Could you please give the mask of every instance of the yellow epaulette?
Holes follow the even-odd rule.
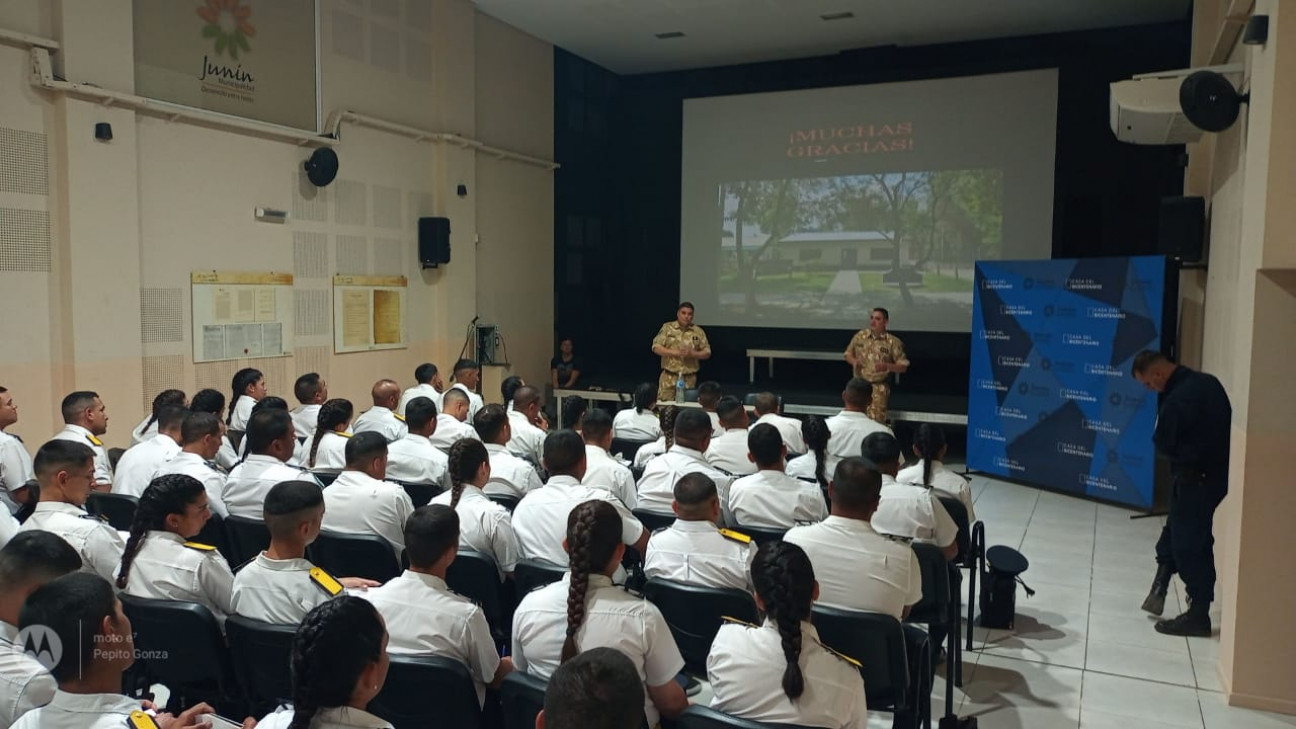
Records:
[[[752,542],[752,538],[748,535],[732,530],[722,528],[718,530],[721,535],[726,538],[743,544],[749,544]]]
[[[92,434],[87,434],[86,437],[89,442],[93,445],[97,447],[102,447],[103,445],[102,441]]]
[[[201,552],[210,552],[218,549],[214,546],[190,541],[183,543],[183,546]]]
[[[829,653],[857,668],[862,668],[862,664],[857,660],[839,652],[819,641],[819,645],[825,649]]]
[[[326,571],[318,567],[312,567],[309,573],[311,581],[332,597],[341,593],[344,589],[339,581]]]
[[[127,726],[136,729],[158,729],[158,726],[153,717],[141,710],[136,710],[131,712],[128,718]]]
[[[739,625],[751,628],[756,628],[760,627],[752,623],[728,616],[722,616],[722,620],[727,623]]]
[[[397,419],[402,422],[406,422],[406,418],[402,415],[397,413],[393,413],[393,417]]]
[[[344,432],[339,432],[335,431],[336,436],[337,435],[345,438],[349,438],[353,437],[353,433],[342,431]]]

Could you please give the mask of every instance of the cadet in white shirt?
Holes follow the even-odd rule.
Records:
[[[244,440],[247,444],[248,454],[229,474],[222,495],[228,514],[257,519],[260,515],[266,495],[275,484],[288,481],[301,480],[314,481],[307,471],[287,465],[297,444],[291,418],[286,410],[267,409],[256,412],[250,419]]]
[[[234,577],[228,564],[214,546],[192,541],[211,517],[207,496],[200,482],[186,475],[172,473],[154,480],[140,498],[122,558],[116,586],[127,594],[150,599],[196,602],[208,608],[221,625],[232,611],[232,589]]]
[[[158,433],[158,416],[161,408],[167,406],[174,406],[188,409],[188,399],[183,390],[173,389],[167,389],[157,394],[152,401],[150,412],[132,431],[131,438],[132,447],[138,445]]]
[[[212,414],[224,423],[225,396],[217,390],[208,388],[197,391],[191,401],[190,410],[194,412],[200,412]],[[225,474],[238,463],[238,456],[227,434],[222,430],[221,444],[214,459],[213,466]]]
[[[127,450],[120,458],[115,469],[113,492],[139,497],[152,480],[154,474],[167,462],[180,453],[182,436],[181,431],[184,419],[189,411],[183,407],[163,405],[158,410],[157,417],[158,433]]]
[[[432,445],[430,438],[435,432],[438,423],[436,406],[430,398],[419,396],[407,404],[405,417],[409,431],[405,437],[388,445],[387,478],[403,484],[417,484],[435,486],[442,491],[450,489],[451,482],[449,477],[447,456]]]
[[[656,531],[649,537],[644,564],[644,574],[650,578],[660,578],[688,584],[719,588],[732,588],[751,592],[750,566],[756,552],[756,546],[748,535],[716,527],[722,511],[714,482],[702,473],[690,473],[680,478],[674,489],[673,509],[677,517],[671,526]]]
[[[694,472],[702,473],[714,481],[721,501],[722,509],[727,509],[729,488],[733,478],[711,466],[703,456],[711,441],[710,421],[704,412],[695,408],[680,408],[674,426],[674,443],[665,454],[649,461],[637,485],[639,508],[655,512],[669,514],[674,497],[674,486],[683,475]],[[725,513],[725,519],[727,524],[730,516]]]
[[[757,469],[750,456],[747,443],[749,420],[743,405],[734,397],[724,397],[717,403],[717,411],[724,431],[719,437],[712,437],[704,456],[711,466],[727,473],[738,476],[755,473]]]
[[[826,470],[827,450],[830,434],[824,418],[818,415],[808,415],[801,423],[801,436],[806,445],[807,452],[801,456],[788,460],[785,470],[786,474],[802,480],[815,481],[825,493],[828,486],[828,476],[831,472]]]
[[[882,473],[882,485],[879,505],[871,520],[872,525],[878,532],[933,544],[941,548],[947,560],[952,560],[958,555],[957,526],[937,497],[924,486],[898,483],[895,478],[900,462],[900,448],[895,438],[889,434],[877,433],[866,437],[863,446],[864,457],[876,465]]]
[[[847,384],[842,394],[844,409],[837,414],[827,419],[826,423],[831,435],[829,439],[827,458],[825,466],[828,473],[833,473],[838,462],[843,458],[860,456],[864,438],[875,432],[893,433],[890,428],[869,418],[866,412],[872,400],[872,385],[862,378],[852,378]]]
[[[7,543],[19,530],[21,525],[15,516],[9,512],[8,508],[0,508],[0,547]]]
[[[298,377],[294,385],[294,395],[300,404],[290,412],[293,420],[296,436],[300,442],[307,440],[314,436],[320,408],[329,399],[327,385],[318,373],[311,372]]]
[[[469,399],[469,409],[464,421],[471,423],[484,405],[483,399],[476,391],[480,382],[481,371],[480,366],[476,361],[469,359],[460,359],[455,363],[452,376],[455,382],[452,388],[462,391]]]
[[[20,531],[41,530],[52,532],[67,541],[81,556],[84,571],[92,572],[110,581],[114,579],[124,547],[121,535],[105,521],[86,512],[83,507],[94,485],[94,453],[86,444],[51,439],[40,448],[33,463],[39,484],[40,500],[31,516],[20,526]]]
[[[296,428],[294,424],[294,445],[292,455],[287,459],[287,464],[294,467],[305,469],[309,458],[309,450],[295,434]],[[267,396],[258,401],[253,407],[252,413],[254,417],[261,410],[272,409],[280,410],[290,414],[285,400],[276,396]],[[248,440],[245,436],[240,443],[238,451],[239,460],[243,458],[248,454]]]
[[[762,392],[755,397],[753,404],[757,419],[753,425],[760,424],[770,424],[777,428],[787,447],[789,454],[797,455],[807,453],[807,447],[801,434],[802,422],[796,418],[786,417],[781,414],[781,405],[779,397],[769,392]]]
[[[515,390],[513,409],[506,411],[509,420],[511,436],[506,445],[510,452],[535,464],[539,464],[543,456],[543,445],[547,427],[543,414],[543,400],[539,391],[535,387],[523,386]],[[574,427],[576,423],[569,423],[567,427]]]
[[[612,439],[612,419],[605,410],[595,409],[585,413],[581,434],[585,444],[587,467],[582,484],[607,490],[619,499],[630,510],[637,508],[638,499],[634,477],[629,468],[610,454]]]
[[[19,616],[22,605],[30,594],[49,581],[81,569],[83,562],[74,549],[58,536],[45,531],[31,530],[16,536],[0,549],[0,583],[5,586],[0,592],[0,727],[8,728],[20,715],[50,702],[56,691],[56,682],[45,667],[17,644]]]
[[[324,492],[326,511],[322,527],[332,532],[347,534],[376,534],[389,543],[398,561],[404,549],[404,526],[414,509],[410,496],[401,486],[383,480],[386,476],[388,446],[379,433],[365,432],[354,435],[346,447],[347,467]]]
[[[689,704],[682,687],[674,679],[685,665],[663,616],[654,605],[612,584],[612,575],[619,569],[624,551],[622,521],[611,501],[586,501],[572,510],[566,521],[564,547],[570,558],[571,570],[562,580],[525,595],[515,613],[512,635],[515,668],[546,679],[561,665],[584,649],[607,646],[622,651],[634,664],[646,686],[645,714],[649,728],[657,725],[661,717],[676,718]],[[546,457],[555,450],[546,442]]]
[[[523,558],[545,560],[553,564],[567,565],[568,554],[563,545],[570,512],[585,501],[596,500],[608,502],[619,515],[618,524],[622,531],[621,537],[624,544],[634,547],[643,555],[650,534],[621,502],[607,491],[580,484],[586,468],[584,444],[579,435],[567,428],[548,434],[545,445],[545,464],[551,475],[549,482],[541,489],[529,493],[515,509],[512,522]]]
[[[484,613],[478,605],[450,590],[446,583],[446,573],[457,554],[459,541],[459,518],[454,509],[445,505],[427,505],[416,510],[404,528],[410,566],[403,574],[382,586],[367,592],[364,596],[375,605],[386,622],[389,635],[388,653],[394,654],[441,656],[459,661],[467,667],[475,685],[479,705],[484,705],[486,688],[497,689],[503,679],[514,668],[510,658],[500,658]]]
[[[18,409],[11,392],[0,385],[0,509],[15,514],[30,496],[26,485],[35,478],[31,458],[20,438],[4,430],[18,422]]]
[[[819,601],[828,606],[886,614],[902,620],[922,597],[922,582],[919,560],[906,539],[884,536],[874,530],[869,521],[877,507],[881,486],[881,474],[861,458],[854,457],[841,461],[829,486],[833,513],[820,524],[795,527],[787,532],[782,541],[798,545],[805,551],[814,567],[820,590]]]
[[[74,442],[85,445],[92,449],[94,456],[94,482],[97,489],[110,491],[113,480],[113,469],[103,442],[97,437],[106,434],[108,419],[104,403],[96,393],[88,391],[80,391],[69,394],[61,403],[61,413],[65,423],[64,429],[53,436],[54,440]]]
[[[470,407],[469,394],[460,388],[451,388],[442,397],[443,408],[441,414],[437,416],[437,427],[430,440],[434,447],[447,454],[454,443],[463,438],[481,439],[468,418]]]
[[[253,406],[268,394],[268,387],[261,372],[253,368],[245,368],[240,370],[233,376],[231,385],[232,393],[230,403],[230,412],[226,423],[230,430],[243,431],[247,429]]]
[[[356,418],[352,426],[352,433],[357,434],[370,431],[377,432],[389,443],[402,438],[409,432],[403,417],[393,411],[399,404],[401,389],[395,381],[387,379],[377,381],[371,391],[373,407]]]
[[[658,417],[654,412],[657,390],[651,383],[641,383],[634,391],[632,408],[619,411],[613,419],[613,433],[616,438],[625,440],[645,442],[652,441],[662,436],[662,429]]]
[[[724,432],[725,428],[717,409],[723,394],[721,387],[717,381],[704,381],[698,384],[697,393],[697,402],[708,416],[712,425],[712,439],[719,438]]]
[[[182,450],[170,460],[160,466],[152,478],[173,474],[183,474],[191,477],[203,484],[211,511],[223,518],[229,515],[223,500],[223,494],[226,477],[211,467],[210,462],[220,448],[225,427],[216,416],[210,413],[190,411],[185,417],[181,427]]]
[[[724,713],[754,721],[833,729],[865,729],[867,722],[865,691],[859,663],[824,646],[810,620],[813,603],[818,599],[819,589],[811,563],[802,548],[788,542],[772,542],[761,547],[751,568],[757,606],[765,618],[762,626],[732,623],[720,626],[707,659],[707,675],[714,692],[711,707]]]
[[[920,463],[901,469],[895,477],[899,483],[929,486],[938,497],[949,497],[959,500],[966,508],[969,525],[976,521],[970,484],[967,479],[945,468],[942,462],[947,452],[947,444],[943,431],[936,425],[925,423],[920,425],[915,436],[913,451],[920,458]]]
[[[232,609],[237,615],[274,624],[298,624],[310,609],[341,594],[344,588],[376,587],[379,583],[361,578],[335,578],[305,558],[306,549],[318,536],[325,513],[323,493],[315,483],[307,481],[288,481],[274,485],[266,496],[263,514],[271,539],[269,547],[240,569],[235,577],[232,592]]]
[[[560,665],[550,676],[544,698],[544,706],[536,725],[538,729],[573,729],[638,729],[644,725],[645,687],[634,663],[623,653],[613,648],[595,647],[584,651]]]
[[[431,363],[423,363],[415,368],[414,374],[416,385],[407,389],[403,392],[396,411],[408,417],[407,408],[409,402],[418,397],[425,397],[431,400],[439,412],[442,408],[442,398],[445,387],[435,364]]]
[[[313,472],[337,474],[344,468],[346,463],[345,452],[346,444],[353,435],[349,430],[354,410],[350,401],[343,399],[331,399],[322,405],[317,422],[317,427],[309,443],[307,454],[307,464]]]
[[[729,510],[740,530],[742,526],[788,529],[797,524],[820,522],[829,515],[823,492],[817,484],[799,480],[784,473],[786,448],[779,433],[771,424],[760,424],[748,433],[748,446],[752,460],[759,469],[755,474],[738,479],[730,487]]]
[[[512,431],[511,419],[500,405],[493,404],[483,407],[474,420],[474,429],[490,455],[491,477],[483,490],[488,495],[501,495],[519,498],[542,487],[543,483],[536,469],[538,465],[516,455],[507,447]]]
[[[519,557],[519,547],[512,525],[512,516],[505,507],[490,500],[482,490],[491,477],[490,455],[480,440],[464,439],[451,446],[450,463],[451,489],[433,499],[431,503],[449,506],[459,514],[459,546],[490,556],[495,561],[501,581],[513,573]]]

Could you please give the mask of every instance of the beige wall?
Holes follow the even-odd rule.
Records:
[[[308,148],[39,92],[28,82],[28,52],[0,44],[0,133],[14,129],[43,146],[47,174],[33,161],[19,171],[44,183],[18,192],[0,185],[0,206],[27,220],[48,213],[50,234],[29,243],[39,263],[18,266],[0,257],[0,382],[17,394],[22,420],[14,428],[33,448],[58,427],[57,400],[70,389],[96,389],[104,395],[111,417],[108,445],[125,445],[153,394],[166,387],[227,389],[234,370],[251,365],[266,371],[272,392],[289,400],[295,375],[312,370],[325,374],[332,394],[366,405],[371,382],[385,376],[411,385],[413,367],[426,359],[448,368],[460,351],[466,326],[473,316],[501,325],[515,368],[529,378],[545,378],[552,334],[553,185],[550,171],[349,124],[341,128],[339,179],[319,191],[301,178],[300,167]],[[323,116],[342,109],[425,129],[453,132],[548,159],[553,151],[552,47],[476,12],[470,0],[405,1],[400,19],[374,16],[365,4],[320,0],[320,46]],[[189,273],[208,269],[294,272],[297,316],[294,357],[192,364]],[[0,28],[55,38],[65,46],[53,59],[59,75],[129,93],[133,84],[130,0],[12,0],[0,4]],[[409,278],[408,350],[332,355],[331,276],[335,273],[403,274]],[[417,263],[417,218],[433,214],[452,219],[452,263],[422,272]],[[288,225],[258,223],[252,216],[256,206],[290,210]],[[93,125],[111,122],[115,138],[107,144],[93,140]],[[454,194],[458,184],[468,185],[466,198]]]

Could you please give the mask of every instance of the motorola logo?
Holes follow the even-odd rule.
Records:
[[[51,671],[58,663],[62,655],[63,647],[59,636],[51,629],[42,625],[33,625],[21,630],[14,641],[15,650],[21,651],[41,664],[47,671]]]

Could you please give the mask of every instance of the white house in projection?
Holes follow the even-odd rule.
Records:
[[[798,232],[783,237],[768,248],[761,260],[761,264],[779,264],[771,267],[805,270],[841,270],[846,269],[888,271],[894,269],[895,259],[894,245],[888,233],[880,231],[832,231],[828,232]],[[744,226],[742,244],[745,254],[749,256],[760,250],[770,237],[757,226]],[[734,230],[730,225],[722,231],[721,250],[726,263],[736,263],[737,243]],[[900,261],[901,267],[911,267],[914,263],[909,242],[902,240]]]

